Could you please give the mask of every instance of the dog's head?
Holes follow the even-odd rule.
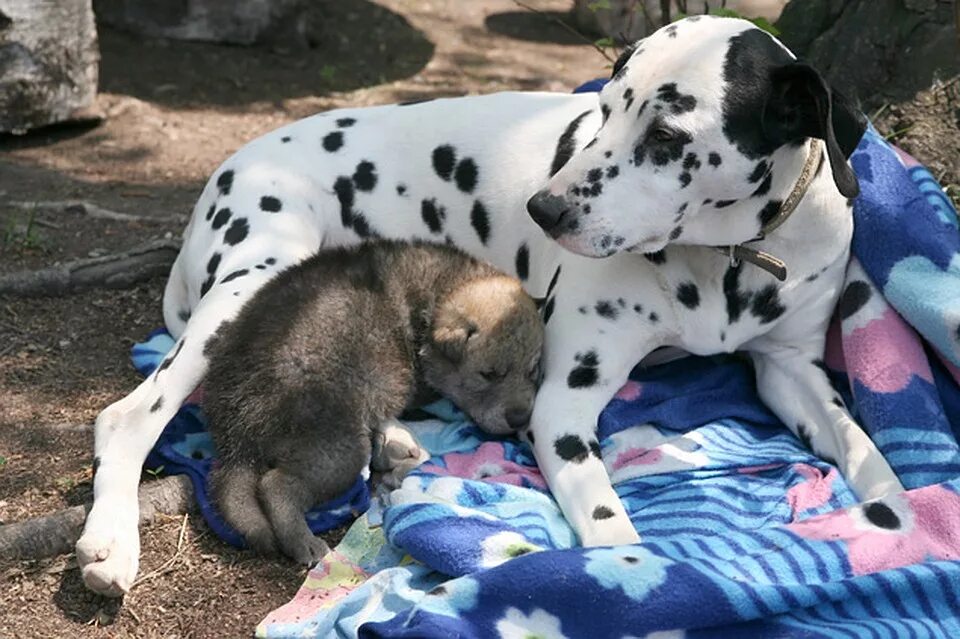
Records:
[[[612,78],[599,95],[602,123],[594,138],[569,160],[527,204],[531,216],[549,234],[570,251],[599,258],[624,250],[641,253],[655,252],[672,242],[705,245],[746,241],[760,229],[761,212],[771,199],[765,196],[779,164],[800,152],[808,137],[824,140],[837,189],[848,198],[857,195],[857,181],[846,162],[865,129],[865,117],[848,101],[830,88],[816,70],[800,62],[774,37],[743,20],[704,16],[688,18],[663,28],[627,50],[615,64]],[[731,210],[745,219],[731,219]]]
[[[461,287],[439,304],[432,320],[431,332],[421,352],[421,363],[426,383],[451,400],[488,433],[502,434],[518,431],[528,425],[540,377],[540,361],[544,332],[542,322],[535,304],[515,279],[499,275],[474,280]]]

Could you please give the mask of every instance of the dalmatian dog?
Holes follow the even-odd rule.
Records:
[[[207,340],[273,275],[324,246],[346,245],[374,237],[425,239],[451,243],[518,276],[532,296],[541,298],[546,337],[542,383],[527,432],[540,467],[566,517],[585,546],[635,543],[639,538],[611,484],[595,432],[599,414],[637,363],[658,347],[671,346],[702,355],[746,351],[753,360],[760,397],[819,456],[833,460],[863,500],[902,489],[896,475],[832,390],[822,364],[826,327],[842,286],[853,225],[850,200],[859,190],[847,161],[866,125],[862,115],[774,38],[741,19],[690,17],[661,29],[626,51],[600,94],[508,93],[328,112],[306,118],[249,143],[217,169],[200,196],[166,287],[163,307],[166,324],[177,340],[173,353],[137,389],[100,413],[95,426],[95,500],[76,548],[85,583],[95,591],[115,596],[129,590],[138,569],[137,490],[142,462],[168,420],[205,376]]]

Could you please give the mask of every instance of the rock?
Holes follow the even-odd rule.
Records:
[[[221,0],[197,0],[159,1],[153,0],[94,0],[98,18],[107,24],[138,34],[175,39],[246,45],[258,43],[281,43],[301,46],[305,44],[304,31],[304,9],[307,0],[236,0],[229,2]]]
[[[91,0],[0,0],[0,131],[20,134],[34,128],[65,121],[98,117],[92,110],[97,88],[99,52]]]

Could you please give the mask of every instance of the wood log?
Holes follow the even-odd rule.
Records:
[[[46,516],[0,526],[0,559],[39,559],[72,552],[81,532],[90,504],[68,508]],[[173,515],[182,514],[194,509],[193,490],[189,478],[185,475],[176,475],[142,484],[139,491],[139,525],[151,522],[158,513]]]
[[[91,0],[0,0],[0,131],[21,134],[31,129],[59,122],[99,117],[92,110],[97,88],[99,55],[97,37]]]
[[[96,287],[109,288],[127,288],[156,276],[167,275],[179,251],[180,245],[178,241],[162,239],[145,243],[124,252],[100,257],[78,259],[60,265],[34,271],[23,271],[0,276],[0,294],[34,297],[56,296]]]

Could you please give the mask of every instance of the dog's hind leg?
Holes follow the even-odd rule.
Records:
[[[235,467],[221,466],[210,472],[210,483],[217,507],[226,521],[243,535],[248,545],[262,555],[275,555],[278,551],[276,539],[269,520],[262,510],[257,495],[257,488],[260,477],[255,469],[248,467]]]
[[[755,367],[759,394],[764,401],[795,435],[799,437],[814,453],[837,466],[858,497],[865,501],[903,490],[901,483],[876,445],[865,432],[851,417],[829,382],[826,372],[818,365],[823,355],[824,340],[818,339],[804,346],[764,343],[765,348],[751,352]]]
[[[258,496],[263,509],[270,521],[279,546],[283,553],[301,564],[313,565],[330,550],[323,539],[314,535],[307,525],[304,515],[305,511],[318,501],[308,481],[304,478],[278,467],[267,471],[259,481]]]
[[[86,585],[96,592],[117,597],[130,589],[137,572],[139,556],[138,516],[138,486],[143,462],[165,426],[178,410],[187,396],[198,386],[207,370],[207,360],[204,354],[205,343],[223,322],[234,317],[242,304],[267,276],[252,275],[228,286],[216,285],[210,290],[195,310],[185,330],[171,353],[152,374],[127,396],[104,409],[97,418],[95,426],[95,452],[94,503],[87,517],[83,533],[76,546],[77,556]],[[232,294],[239,289],[241,295]]]

